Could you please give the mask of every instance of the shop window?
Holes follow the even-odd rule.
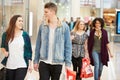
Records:
[[[23,3],[23,0],[12,0],[12,4],[19,4]]]
[[[83,6],[93,6],[94,8],[95,4],[95,0],[80,0],[80,5]]]
[[[51,2],[53,2],[57,4],[58,12],[57,11],[57,15],[61,21],[62,20],[65,18],[67,20],[71,19],[70,18],[70,10],[71,4],[70,6],[71,0],[44,0],[44,3],[46,3],[50,1]]]
[[[115,22],[116,14],[116,10],[114,9],[104,9],[103,12],[103,16],[106,26],[111,26],[109,27],[115,26]]]

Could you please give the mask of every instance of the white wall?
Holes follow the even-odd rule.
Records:
[[[80,17],[80,0],[71,0],[71,17],[77,18],[75,17]]]

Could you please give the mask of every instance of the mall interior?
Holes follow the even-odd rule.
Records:
[[[119,65],[120,67],[120,61],[118,60],[120,57],[120,49],[119,51],[120,45],[120,32],[118,31],[119,29],[117,24],[120,23],[120,16],[119,19],[117,14],[120,10],[120,0],[0,0],[0,44],[1,46],[1,42],[2,34],[6,29],[8,25],[10,19],[13,15],[18,14],[22,15],[23,16],[24,24],[24,30],[28,32],[30,36],[32,43],[33,54],[34,54],[35,48],[36,39],[39,27],[40,24],[43,19],[44,11],[44,4],[48,2],[53,2],[57,5],[58,9],[57,15],[61,21],[65,20],[68,22],[70,22],[70,18],[73,17],[74,21],[79,17],[80,19],[85,21],[86,23],[90,20],[92,20],[97,17],[100,17],[104,19],[106,26],[105,24],[105,29],[106,29],[108,33],[109,39],[111,46],[112,54],[113,52],[114,56],[111,60],[112,64],[112,68],[111,68],[104,66],[104,69],[102,75],[102,80],[120,80],[120,70]],[[35,76],[36,79],[34,80],[38,80],[38,72],[33,71],[33,74],[31,75]],[[0,59],[1,61],[4,56],[0,50]],[[64,78],[65,76],[63,71],[61,78],[61,80],[65,80]],[[93,77],[91,78],[87,78],[82,80],[94,80]],[[0,67],[4,67],[1,65],[0,63]]]

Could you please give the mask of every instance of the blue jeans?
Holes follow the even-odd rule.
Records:
[[[101,75],[102,74],[103,66],[102,61],[101,63],[100,53],[99,53],[95,51],[93,51],[92,54],[93,59],[94,63],[94,80],[98,80],[98,79]]]

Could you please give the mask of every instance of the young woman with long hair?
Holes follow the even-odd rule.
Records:
[[[2,37],[1,49],[3,53],[5,56],[5,57],[2,62],[3,66],[4,64],[6,68],[6,80],[24,80],[25,76],[27,72],[27,68],[30,72],[32,70],[31,63],[32,55],[32,51],[30,38],[28,34],[23,29],[23,19],[21,15],[14,15],[10,20],[8,28],[3,34]]]

